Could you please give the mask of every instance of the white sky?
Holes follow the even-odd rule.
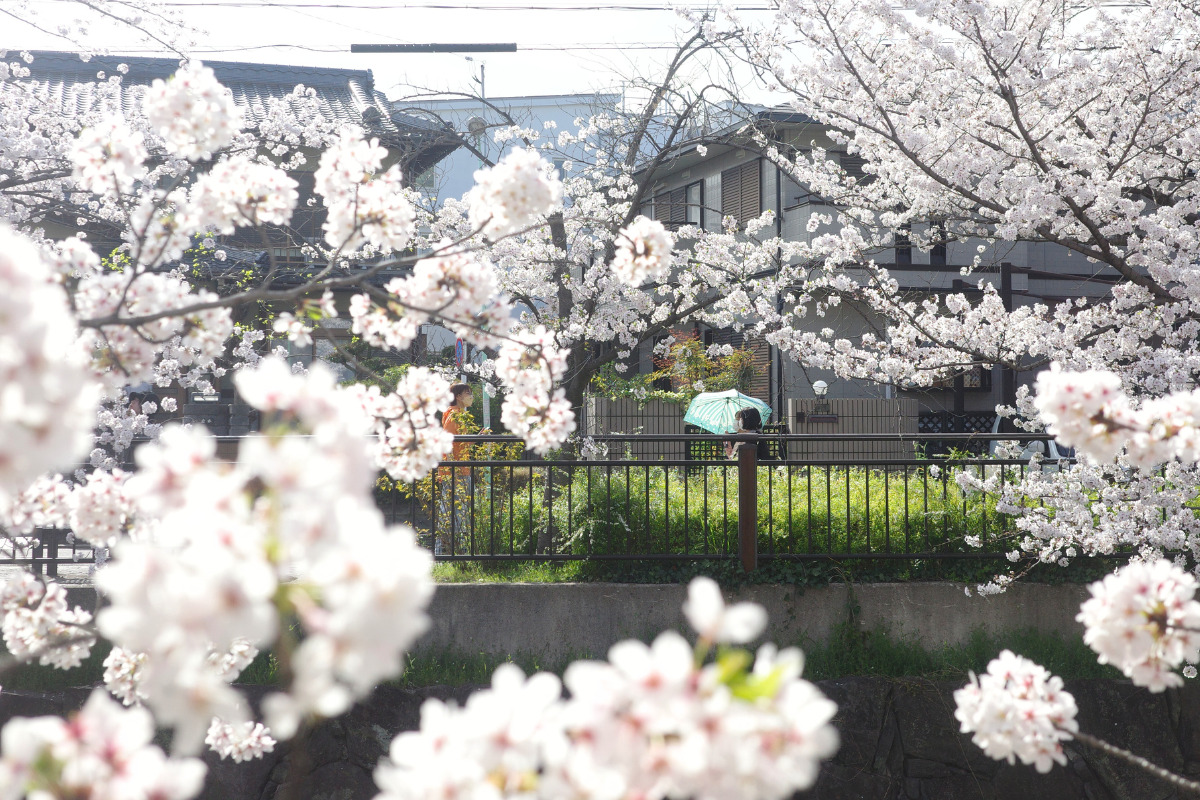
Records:
[[[411,85],[443,91],[471,91],[481,58],[486,65],[486,92],[488,96],[559,94],[618,88],[622,76],[651,69],[671,52],[665,49],[644,49],[649,45],[672,45],[687,28],[687,23],[662,3],[651,0],[310,0],[177,0],[165,4],[176,9],[186,22],[205,31],[190,51],[202,59],[372,69],[378,89],[394,100],[409,95]],[[15,0],[0,0],[0,12],[9,11],[8,18],[0,17],[0,49],[76,49],[61,38],[38,30],[29,20],[49,29],[89,12],[66,0],[26,0],[24,10],[17,10]],[[517,42],[519,52],[476,55],[473,62],[458,54],[350,54],[351,43]],[[96,23],[86,40],[115,53],[134,55],[168,55],[131,32]],[[573,6],[602,6],[604,10],[561,9]],[[744,5],[762,7],[762,0],[748,0]]]

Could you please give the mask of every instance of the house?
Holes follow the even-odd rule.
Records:
[[[431,124],[452,132],[462,139],[464,146],[440,160],[436,166],[422,174],[418,186],[422,191],[441,200],[462,197],[474,184],[474,172],[484,165],[482,157],[494,163],[509,149],[520,144],[520,139],[499,143],[493,138],[496,132],[513,124],[539,132],[543,141],[557,142],[557,131],[575,131],[578,126],[576,122],[613,109],[621,100],[620,94],[604,93],[499,97],[482,99],[473,97],[414,99],[399,100],[392,103],[393,112],[427,120]],[[566,144],[548,156],[561,171],[573,159],[585,159],[585,153],[579,144]]]
[[[205,61],[220,82],[231,90],[234,101],[243,114],[247,127],[254,130],[266,118],[271,102],[285,99],[299,84],[313,90],[323,118],[331,122],[360,126],[389,150],[388,164],[399,163],[407,180],[417,179],[460,146],[460,141],[429,121],[392,109],[386,97],[375,89],[371,71],[239,62]],[[119,107],[125,114],[137,114],[146,88],[156,79],[166,79],[180,66],[177,59],[124,56],[95,56],[85,62],[75,53],[33,50],[29,76],[19,82],[44,101],[46,109],[71,119],[104,108]],[[323,216],[319,211],[305,212],[305,199],[311,197],[318,153],[313,152],[304,167],[291,173],[300,185],[301,202],[293,222],[294,233],[309,241],[318,239]],[[276,230],[271,239],[272,256],[286,264],[303,264],[299,241]],[[225,243],[247,249],[263,248],[259,234],[236,236]],[[68,230],[74,229],[73,219],[67,223]],[[111,242],[97,241],[97,248]]]
[[[790,241],[803,241],[831,229],[813,233],[806,227],[813,213],[836,214],[834,204],[798,185],[763,156],[738,125],[685,142],[652,177],[651,198],[642,212],[668,224],[695,224],[707,230],[720,230],[722,216],[731,215],[746,221],[769,210],[775,212],[775,235]],[[912,296],[976,291],[980,279],[994,286],[1011,307],[1082,297],[1104,297],[1116,276],[1063,247],[1040,243],[991,243],[986,246],[983,264],[965,279],[959,269],[972,263],[983,240],[951,241],[923,251],[902,240],[894,247],[876,253],[875,258]],[[845,429],[804,423],[814,398],[813,384],[822,379],[828,384],[828,402],[878,400],[913,400],[898,406],[913,409],[916,428],[924,432],[991,431],[997,404],[1012,402],[1018,384],[1032,382],[1033,374],[1015,374],[1003,368],[976,368],[940,385],[920,390],[897,388],[864,381],[841,380],[830,373],[806,369],[772,349],[761,357],[769,374],[769,400],[777,410],[792,408],[788,421],[793,432],[856,432]],[[790,110],[764,109],[752,121],[772,139],[801,151],[816,147],[826,149],[850,175],[865,179],[862,158],[850,154],[828,137],[820,124]],[[882,329],[882,321],[844,303],[811,323],[851,338]],[[895,414],[896,403],[876,404],[882,414]],[[729,336],[728,332],[709,332],[707,336]],[[927,227],[916,227],[914,234],[926,234]],[[860,413],[870,406],[856,401]],[[649,343],[641,357],[649,359]]]
[[[255,129],[264,121],[273,101],[282,101],[300,84],[312,90],[321,115],[332,124],[358,125],[390,151],[384,166],[399,164],[407,180],[418,179],[462,145],[439,124],[392,109],[388,99],[376,89],[371,71],[206,60],[218,80],[229,88],[248,128]],[[84,62],[77,53],[34,50],[29,75],[18,81],[43,102],[45,110],[69,120],[107,109],[119,109],[127,114],[140,114],[140,99],[153,80],[168,78],[180,65],[177,59],[124,56],[98,56]],[[300,200],[289,228],[266,227],[266,243],[260,231],[240,231],[217,242],[227,257],[219,260],[202,253],[189,263],[198,280],[232,291],[232,282],[246,273],[265,273],[270,263],[278,270],[273,285],[297,285],[313,268],[303,253],[304,244],[322,239],[323,206],[308,206],[306,201],[313,196],[313,177],[320,153],[306,152],[306,164],[288,173],[299,183]],[[220,402],[203,406],[203,417],[219,432],[228,432],[228,419],[245,415],[234,403],[233,386],[225,379],[220,388]],[[118,230],[89,225],[89,241],[98,253],[105,256],[120,244]],[[74,213],[44,222],[48,236],[61,238],[79,230]],[[305,362],[328,354],[329,344],[318,341],[303,352],[291,345],[292,357]],[[338,331],[334,333],[347,341],[350,334]]]

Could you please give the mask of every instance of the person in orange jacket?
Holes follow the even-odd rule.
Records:
[[[437,535],[434,545],[434,555],[462,553],[462,543],[460,535],[468,528],[469,510],[465,501],[472,495],[472,476],[470,467],[442,468],[438,470],[439,493]],[[443,413],[442,425],[445,430],[457,436],[461,431],[464,414],[470,420],[470,408],[474,401],[473,391],[467,383],[456,383],[450,388],[454,403]],[[450,460],[467,460],[470,446],[465,442],[455,442]],[[452,531],[457,542],[451,547]]]

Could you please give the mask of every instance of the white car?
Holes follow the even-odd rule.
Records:
[[[1023,447],[1017,458],[1027,462],[1036,454],[1041,456],[1044,471],[1057,471],[1071,466],[1075,458],[1075,450],[1059,443],[1051,438],[1030,440],[1022,442]],[[992,428],[992,434],[1015,433],[1027,433],[1016,428],[1010,418],[997,416]],[[996,438],[989,441],[988,454],[995,458],[1002,438]]]

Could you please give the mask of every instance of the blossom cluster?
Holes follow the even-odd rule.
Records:
[[[461,709],[432,698],[422,706],[420,730],[398,736],[375,774],[381,800],[460,796],[621,799],[635,796],[655,800],[671,797],[714,798],[731,797],[783,799],[814,784],[820,762],[837,749],[837,734],[829,723],[837,707],[801,676],[804,658],[799,650],[762,645],[755,656],[744,650],[721,648],[714,661],[706,661],[714,643],[729,644],[736,640],[706,638],[705,633],[738,632],[736,642],[757,638],[765,623],[765,613],[737,608],[735,623],[723,619],[734,609],[726,609],[714,582],[700,577],[689,588],[690,618],[702,635],[695,649],[679,633],[664,632],[650,645],[631,640],[613,646],[607,662],[575,662],[562,679],[571,696],[563,700],[559,679],[545,672],[526,678],[518,668],[507,664],[496,671],[490,689],[475,693]]]
[[[364,411],[374,422],[375,441],[372,446],[375,463],[398,481],[416,481],[427,476],[453,449],[453,435],[441,426],[441,412],[453,403],[448,382],[429,368],[413,367],[401,379],[392,393],[384,394],[375,386],[355,389]]]
[[[631,224],[620,231],[617,238],[618,246],[612,262],[612,270],[622,282],[633,287],[639,286],[648,278],[661,282],[669,273],[674,245],[673,238],[661,222],[638,215]]]
[[[315,176],[315,191],[323,197],[328,213],[323,228],[327,245],[348,254],[367,243],[384,252],[403,250],[415,231],[415,212],[403,192],[400,169],[394,165],[381,173],[380,169],[387,152],[376,139],[366,140],[357,129],[348,129],[322,154]]]
[[[216,163],[198,179],[191,192],[189,212],[195,216],[195,229],[211,228],[223,234],[232,234],[237,227],[265,224],[284,225],[289,222],[298,200],[297,182],[276,166],[257,162],[245,156],[235,156]]]
[[[74,178],[81,189],[101,195],[128,194],[146,173],[145,161],[148,155],[142,135],[132,129],[122,118],[110,117],[82,131],[72,147],[71,158],[74,165]]]
[[[97,688],[80,711],[68,721],[59,717],[13,718],[0,733],[0,800],[19,800],[23,798],[155,798],[159,800],[186,800],[200,794],[207,769],[200,760],[189,758],[169,758],[153,743],[155,724],[149,712],[142,708],[123,708]]]
[[[1054,763],[1067,764],[1061,742],[1069,740],[1078,727],[1075,717],[1077,710],[1073,696],[1064,690],[1061,678],[1052,675],[1034,662],[1005,650],[989,664],[986,674],[976,676],[972,673],[970,683],[955,692],[956,715],[963,733],[973,733],[973,741],[990,757],[1012,763],[1018,757],[1024,764],[1033,764],[1040,773],[1048,772]]]
[[[1107,370],[1069,371],[1053,365],[1051,369],[1039,374],[1036,384],[1035,407],[1051,432],[1065,445],[1077,447],[1099,461],[1111,461],[1124,450],[1131,464],[1148,467],[1176,458],[1188,462],[1200,462],[1200,390],[1176,393],[1146,401],[1136,409],[1123,389],[1120,377]]]
[[[0,610],[5,648],[17,659],[38,659],[41,664],[66,669],[76,667],[86,659],[96,641],[85,626],[92,620],[91,614],[78,607],[69,608],[66,590],[59,583],[45,583],[28,572],[22,572],[0,585]]]
[[[1183,684],[1183,680],[1174,670],[1186,662],[1194,663],[1200,659],[1200,603],[1195,598],[1197,584],[1196,577],[1166,559],[1151,562],[1133,562],[1090,586],[1091,598],[1082,604],[1078,619],[1085,627],[1084,641],[1098,654],[1100,663],[1110,663],[1119,669],[1136,684],[1155,692]]]
[[[351,301],[352,330],[376,346],[397,350],[406,347],[415,339],[421,325],[436,319],[454,331],[459,338],[482,347],[497,346],[512,328],[512,306],[499,289],[499,278],[493,265],[469,251],[455,248],[451,242],[444,241],[438,246],[436,255],[419,260],[414,266],[412,276],[391,279],[383,288],[396,301],[387,300],[388,310],[373,303],[369,294],[357,294]]]
[[[492,239],[497,239],[528,227],[557,208],[562,203],[563,187],[551,165],[534,149],[518,148],[510,152],[494,166],[475,172],[475,185],[466,197],[470,207],[470,225]]]
[[[127,533],[132,524],[133,503],[125,492],[125,481],[129,475],[120,469],[110,471],[96,470],[88,475],[85,482],[73,489],[67,502],[69,527],[75,537],[98,547],[110,547],[120,538]]]
[[[231,142],[241,126],[241,114],[234,103],[230,90],[219,83],[211,69],[196,61],[192,61],[180,67],[169,80],[155,80],[147,90],[143,103],[147,120],[160,133],[168,150],[178,156],[193,161],[207,158]]]
[[[566,372],[568,352],[556,346],[554,333],[538,325],[535,329],[520,332],[501,349],[495,367],[496,374],[509,389],[502,407],[502,422],[508,430],[522,437],[533,452],[543,454],[563,443],[575,430],[575,418],[563,389],[555,387]]]
[[[233,725],[214,719],[206,735],[205,743],[223,759],[228,758],[237,763],[261,758],[264,754],[273,752],[276,742],[262,723],[249,722]]]
[[[98,377],[114,390],[124,385],[157,379],[156,368],[169,345],[175,366],[208,368],[224,351],[225,343],[234,330],[230,309],[217,306],[181,315],[169,313],[197,304],[216,301],[216,293],[193,289],[184,279],[168,274],[144,272],[132,276],[122,271],[93,274],[80,282],[76,295],[76,308],[81,318],[106,322],[84,333],[84,341],[91,348]],[[152,319],[136,324],[122,322],[145,317]]]
[[[70,465],[86,454],[98,390],[87,366],[86,355],[77,345],[78,330],[62,288],[55,284],[50,269],[33,243],[0,223],[0,351],[0,497],[0,512],[42,472]]]
[[[373,420],[364,413],[360,395],[338,388],[332,372],[319,365],[298,376],[283,361],[272,358],[238,372],[235,383],[243,399],[263,414],[264,434],[242,440],[235,464],[215,461],[215,442],[203,429],[166,426],[160,439],[137,450],[138,471],[124,482],[138,518],[147,520],[141,534],[114,542],[112,559],[96,572],[95,583],[111,602],[96,615],[98,631],[129,655],[112,665],[117,694],[144,702],[162,725],[174,728],[175,748],[190,753],[204,740],[215,718],[233,727],[216,737],[231,742],[236,731],[261,741],[250,722],[247,704],[229,684],[259,646],[281,647],[282,619],[298,619],[302,636],[290,653],[291,682],[266,698],[262,706],[273,735],[288,739],[306,718],[339,715],[380,680],[400,672],[404,650],[426,626],[423,608],[430,597],[429,556],[418,548],[409,528],[386,528],[369,495],[376,474],[367,449]]]

